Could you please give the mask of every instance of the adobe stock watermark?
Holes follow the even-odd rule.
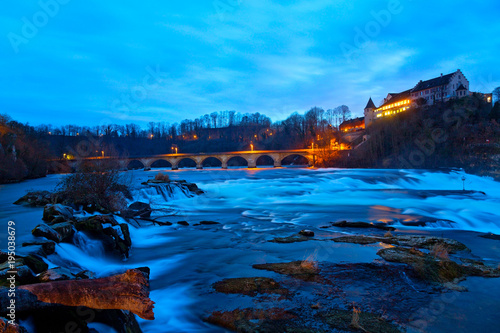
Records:
[[[404,10],[404,6],[400,0],[389,0],[386,8],[379,11],[372,10],[370,14],[373,19],[368,22],[362,27],[357,26],[353,29],[355,33],[352,44],[344,42],[340,43],[340,48],[344,56],[348,62],[352,62],[355,55],[359,54],[365,45],[373,39],[380,35],[383,29],[389,26],[392,22],[394,16],[401,14]],[[413,0],[404,0],[410,2]]]
[[[437,145],[445,143],[449,138],[448,133],[443,128],[437,127],[432,130],[429,137],[415,139],[414,143],[417,148],[412,150],[409,154],[407,158],[400,156],[397,158],[402,166],[407,169],[413,169],[421,167],[425,163],[426,159],[432,156],[436,151]],[[456,110],[447,110],[443,115],[443,121],[445,125],[454,126],[459,127],[466,118],[466,111],[461,108]],[[430,121],[428,118],[426,121]]]
[[[141,103],[148,99],[151,91],[157,89],[165,82],[168,77],[168,73],[160,71],[160,65],[156,65],[156,69],[148,65],[145,69],[146,73],[142,79],[142,83],[131,88],[126,93],[122,93],[119,98],[114,100],[111,105],[111,110],[115,116],[121,119],[125,119],[129,118],[131,113],[138,109]]]
[[[434,300],[427,306],[419,309],[410,317],[409,322],[407,327],[422,333],[429,331],[429,325],[436,321],[442,316],[446,309],[448,305],[454,303],[458,299],[460,295],[459,291],[454,290],[448,293],[442,293],[440,297]]]
[[[243,2],[243,0],[214,0],[213,5],[220,20],[220,21],[224,21],[225,17],[226,14],[233,13],[236,11],[237,7],[241,5]]]
[[[16,54],[20,52],[20,46],[23,44],[27,44],[38,35],[40,29],[46,26],[50,21],[52,19],[60,13],[61,6],[68,4],[71,0],[40,0],[37,5],[41,8],[30,17],[23,16],[21,20],[23,24],[21,28],[20,33],[10,32],[6,35],[13,49]]]

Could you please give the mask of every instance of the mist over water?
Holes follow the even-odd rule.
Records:
[[[211,291],[211,284],[224,278],[260,276],[274,277],[271,272],[255,271],[251,266],[258,263],[300,260],[314,254],[320,260],[336,263],[347,262],[371,262],[377,258],[376,253],[379,245],[361,247],[355,251],[347,244],[329,242],[327,247],[310,242],[287,244],[268,243],[270,239],[292,235],[302,229],[311,229],[324,238],[346,231],[319,228],[332,222],[345,220],[389,223],[402,230],[409,227],[402,224],[410,222],[431,222],[425,226],[410,228],[428,232],[439,230],[461,230],[500,233],[500,183],[487,178],[470,175],[454,170],[443,171],[409,170],[283,169],[182,170],[175,172],[165,170],[173,180],[183,179],[197,184],[206,194],[192,197],[186,191],[151,188],[139,185],[155,175],[160,169],[148,172],[132,171],[123,174],[133,186],[134,201],[149,202],[156,211],[154,217],[175,223],[171,226],[158,226],[129,224],[133,245],[130,259],[124,262],[104,256],[102,248],[83,234],[78,235],[75,244],[59,244],[54,255],[48,257],[51,265],[68,265],[93,271],[102,276],[127,268],[147,266],[151,268],[151,297],[155,302],[156,321],[140,321],[144,332],[224,332],[200,320],[215,310],[232,310],[237,307],[256,306],[250,299],[231,297],[220,295]],[[52,189],[59,176],[0,187],[0,198],[3,208],[0,217],[2,225],[11,220],[25,224],[23,238],[30,239],[30,229],[41,222],[42,210],[11,205],[27,189]],[[192,226],[204,220],[220,222],[218,226]],[[466,177],[465,188],[483,193],[462,192],[462,177]],[[177,221],[188,221],[189,227],[177,225]]]

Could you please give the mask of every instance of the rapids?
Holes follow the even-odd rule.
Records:
[[[106,256],[101,246],[81,233],[77,235],[75,244],[58,244],[54,255],[47,260],[51,266],[64,266],[91,270],[102,276],[127,268],[146,266],[151,268],[151,297],[155,302],[156,321],[139,321],[145,332],[225,332],[201,320],[214,310],[231,310],[237,307],[258,306],[249,298],[216,294],[209,286],[222,278],[262,276],[275,277],[274,273],[254,270],[250,265],[258,263],[300,260],[313,255],[319,260],[337,263],[373,262],[380,245],[356,246],[330,242],[310,242],[288,244],[277,244],[266,242],[272,238],[288,236],[302,229],[311,229],[320,237],[328,238],[346,231],[319,228],[335,221],[365,221],[390,223],[403,232],[410,231],[425,234],[453,234],[486,259],[500,261],[500,248],[493,246],[481,247],[477,240],[468,245],[465,240],[476,233],[492,232],[500,235],[500,184],[489,178],[470,175],[458,170],[395,170],[309,169],[286,168],[282,169],[218,169],[165,171],[174,180],[184,179],[197,184],[206,194],[195,197],[179,189],[147,188],[139,184],[153,177],[159,170],[125,172],[124,176],[133,188],[134,201],[146,202],[159,211],[154,213],[175,224],[169,227],[129,224],[133,245],[130,260],[122,262]],[[42,209],[17,206],[11,204],[29,190],[51,190],[64,175],[53,175],[46,178],[0,186],[1,249],[6,247],[6,225],[9,220],[14,220],[18,229],[17,244],[33,238],[30,231],[41,222]],[[495,317],[499,309],[498,305],[484,309],[483,318]],[[467,281],[469,290],[475,290],[482,279],[476,278]],[[446,326],[446,313],[435,323],[436,331]],[[481,295],[485,304],[491,304],[497,293]],[[222,223],[215,226],[192,226],[204,220]],[[499,280],[489,280],[490,287],[500,289]],[[429,222],[424,226],[407,226],[408,222]],[[189,227],[177,225],[177,221],[188,221]],[[455,305],[449,311],[460,312],[460,307]],[[466,314],[473,305],[461,308]],[[474,320],[470,320],[470,327],[477,324]],[[462,177],[466,177],[464,193]]]

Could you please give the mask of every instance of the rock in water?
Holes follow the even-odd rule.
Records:
[[[317,262],[306,260],[302,261],[297,261],[286,263],[276,263],[258,264],[254,264],[252,267],[256,269],[272,271],[281,274],[288,275],[295,278],[306,281],[314,281],[318,280],[320,270],[319,270]]]
[[[62,238],[60,234],[56,231],[47,225],[45,224],[40,224],[32,230],[32,232],[33,236],[38,237],[44,237],[57,243],[61,242]]]
[[[93,216],[89,218],[80,220],[75,223],[75,226],[78,231],[86,232],[92,236],[103,241],[103,244],[107,250],[115,250],[127,258],[132,243],[129,230],[127,224],[120,224],[115,220],[113,216],[103,215]]]
[[[285,244],[301,242],[309,241],[312,238],[298,234],[287,237],[278,237],[271,240],[268,242],[276,243]]]
[[[73,209],[69,207],[64,206],[60,204],[53,205],[45,205],[42,219],[49,223],[53,223],[69,221],[74,220]]]
[[[299,236],[300,235],[308,237],[314,237],[314,235],[315,235],[313,231],[309,230],[303,230],[299,232]]]
[[[45,241],[41,241],[25,242],[21,245],[24,247],[33,246],[41,246],[45,254],[46,255],[50,255],[54,253],[55,251],[55,243],[56,242],[47,240]]]
[[[138,202],[134,202],[125,210],[122,212],[122,216],[127,218],[134,217],[150,217],[152,212],[152,208],[151,207],[148,203]]]
[[[75,230],[72,224],[68,222],[63,222],[65,223],[60,223],[52,225],[52,229],[56,231],[61,237],[61,241],[64,242],[70,242],[72,241]]]
[[[214,284],[213,283],[213,287],[217,292],[229,294],[241,294],[250,296],[254,296],[258,294],[275,294],[286,295],[290,292],[288,290],[280,286],[280,284],[274,280],[270,278],[258,277],[253,278],[241,278],[225,279]]]
[[[63,280],[70,280],[74,278],[73,274],[67,269],[62,267],[57,267],[48,270],[42,273],[38,276],[39,281],[42,282],[60,281]]]
[[[55,201],[60,202],[56,194],[51,193],[48,191],[38,191],[34,192],[30,192],[13,203],[19,205],[27,205],[33,207],[43,207]]]
[[[388,226],[384,224],[377,224],[365,222],[355,222],[339,221],[341,222],[337,222],[330,224],[334,227],[347,228],[372,228],[385,230],[389,231],[393,231],[397,229],[396,228]]]

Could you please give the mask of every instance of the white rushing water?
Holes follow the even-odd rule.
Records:
[[[243,169],[215,170],[184,170],[168,173],[172,179],[183,179],[195,183],[207,193],[194,197],[179,189],[147,188],[139,185],[161,170],[125,172],[134,189],[134,200],[150,203],[157,211],[155,217],[169,215],[164,220],[174,222],[172,227],[138,226],[130,224],[133,246],[130,259],[125,262],[105,256],[101,245],[82,234],[77,235],[75,244],[58,244],[55,255],[49,257],[50,264],[67,266],[94,271],[100,276],[128,268],[147,266],[151,268],[152,299],[156,302],[155,312],[157,320],[151,322],[139,321],[145,332],[223,332],[200,320],[215,308],[224,308],[224,299],[208,291],[212,283],[227,277],[255,276],[252,263],[295,260],[311,255],[311,249],[306,244],[278,245],[266,241],[277,236],[286,236],[302,229],[311,228],[315,230],[331,222],[344,220],[391,223],[405,230],[401,222],[422,221],[431,223],[423,227],[415,227],[423,232],[448,229],[500,233],[500,184],[488,178],[469,175],[459,171],[367,170],[258,169],[250,170]],[[19,239],[29,239],[31,229],[41,222],[41,209],[22,207],[11,205],[27,190],[51,190],[62,176],[51,176],[47,178],[16,184],[0,186],[0,221],[3,227],[1,248],[5,248],[5,226],[9,220],[14,220],[19,227]],[[314,250],[316,255],[333,262],[372,262],[376,257],[372,248],[364,247],[354,253],[346,244],[332,244],[335,254],[321,246]],[[192,226],[204,220],[221,222],[221,226]],[[462,177],[466,177],[465,186],[467,190],[481,191],[485,194],[462,192]],[[191,226],[185,227],[174,223],[178,221],[187,221]],[[267,276],[261,270],[258,276]]]

